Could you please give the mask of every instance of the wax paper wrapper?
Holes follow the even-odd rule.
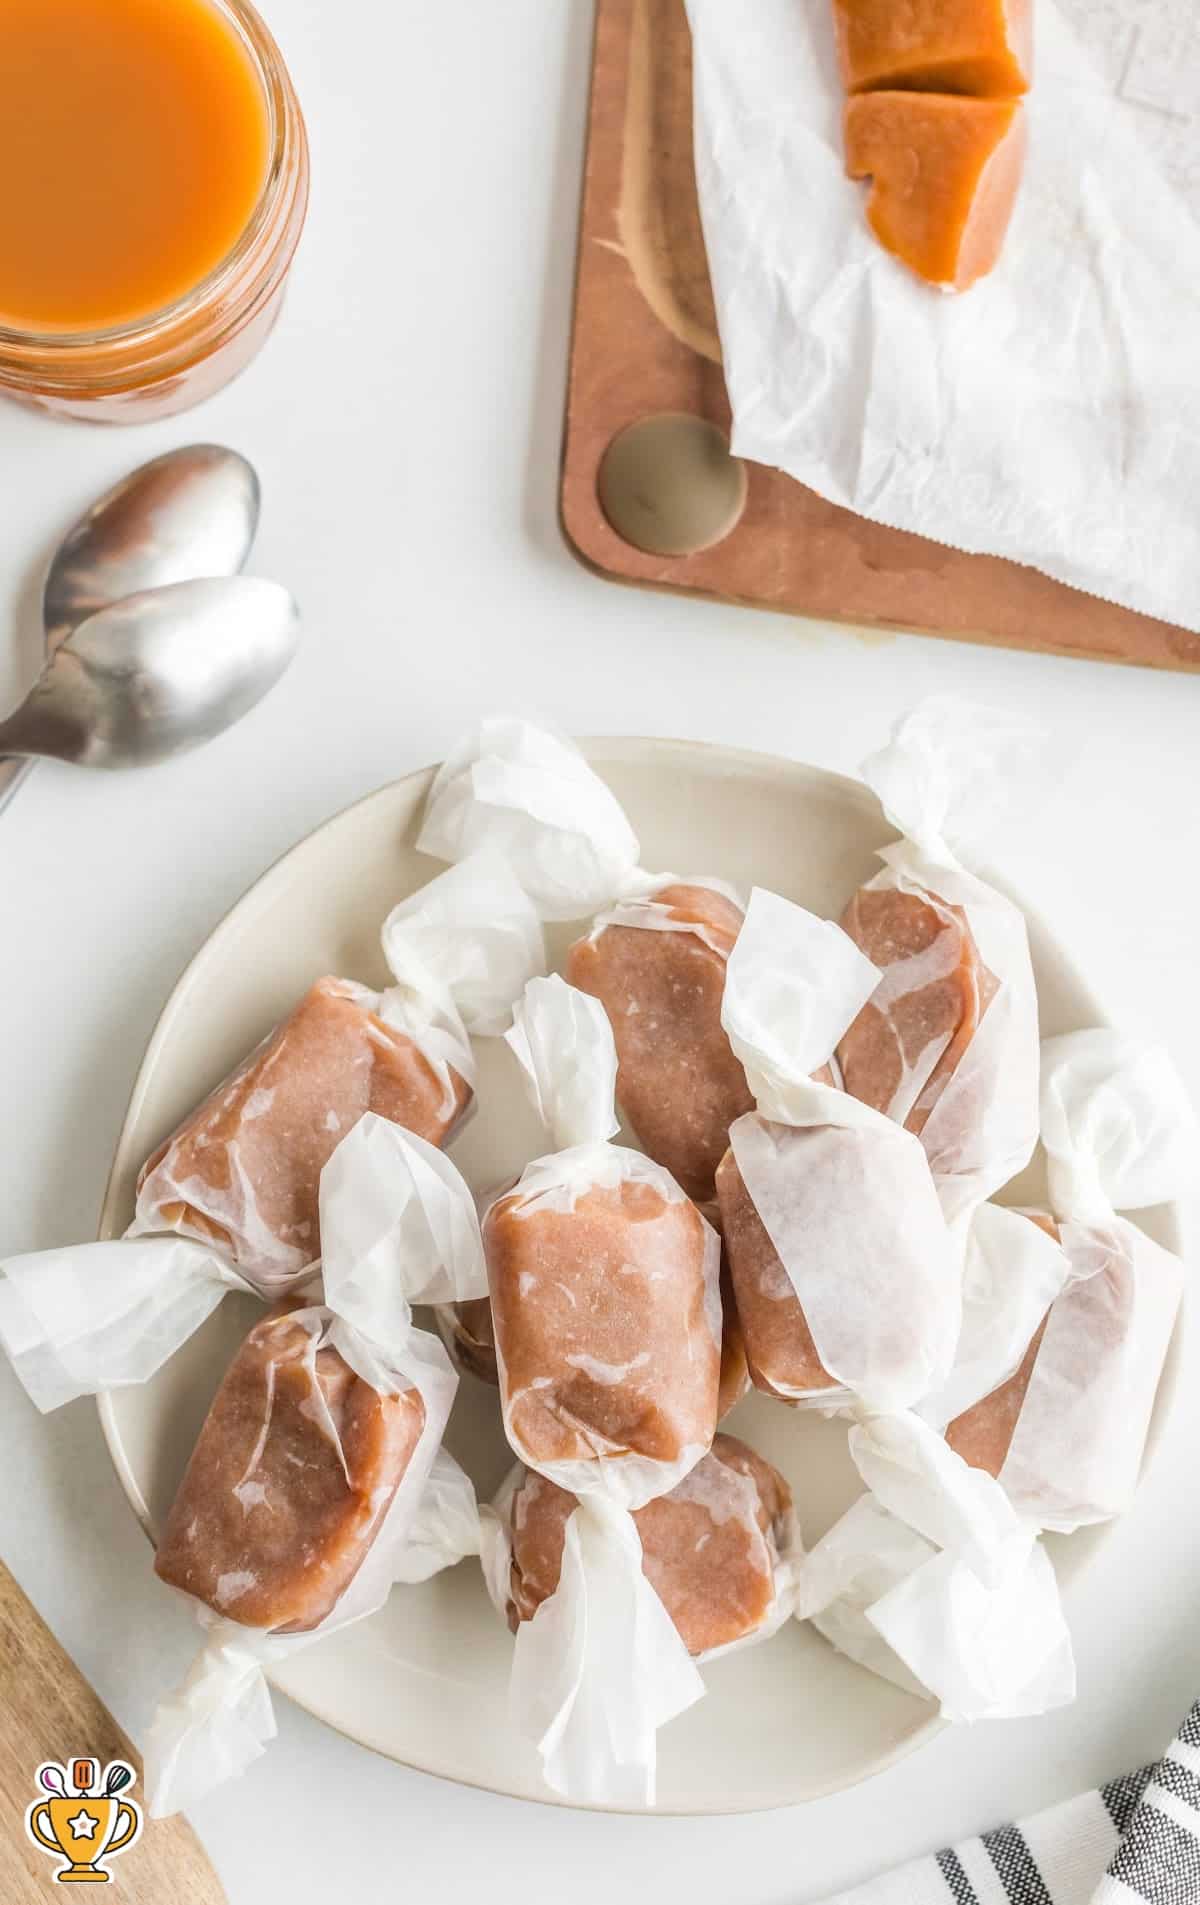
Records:
[[[810,1618],[837,1648],[897,1684],[935,1697],[945,1719],[970,1721],[1041,1713],[1074,1699],[1074,1659],[1053,1569],[1032,1525],[1022,1520],[993,1479],[963,1463],[930,1427],[908,1413],[864,1418],[851,1430],[850,1450],[869,1490],[812,1550],[802,1567],[797,1597],[798,1618]]]
[[[1043,1048],[1043,1139],[1048,1153],[1050,1206],[1060,1231],[1069,1279],[1053,1302],[998,1481],[1020,1513],[1042,1526],[1064,1531],[1110,1518],[1128,1508],[1137,1485],[1149,1424],[1183,1289],[1184,1265],[1116,1210],[1145,1208],[1165,1202],[1194,1181],[1200,1132],[1178,1076],[1165,1053],[1099,1029],[1048,1040]]]
[[[440,1335],[457,1370],[493,1387],[499,1386],[490,1302],[487,1298],[477,1302],[461,1306],[439,1306],[434,1313]]]
[[[255,1759],[275,1732],[265,1675],[295,1651],[380,1609],[395,1582],[418,1581],[478,1548],[478,1526],[470,1483],[440,1446],[458,1380],[439,1340],[413,1324],[412,1305],[478,1296],[485,1282],[482,1246],[469,1194],[452,1165],[434,1147],[369,1114],[339,1145],[322,1176],[323,1301],[295,1311],[288,1320],[310,1333],[314,1347],[332,1346],[357,1377],[384,1396],[417,1391],[425,1410],[418,1438],[391,1500],[362,1532],[363,1557],[329,1613],[304,1633],[273,1633],[241,1624],[195,1602],[207,1638],[184,1684],[159,1710],[146,1745],[146,1783],[151,1812],[157,1816],[186,1807]],[[337,1422],[322,1405],[314,1382],[312,1407],[324,1416],[324,1429],[346,1467]],[[237,1485],[244,1508],[255,1478],[249,1469]],[[265,1448],[273,1417],[269,1409],[257,1447]]]
[[[429,795],[418,847],[436,857],[453,862],[478,849],[502,854],[545,921],[569,921],[604,912],[596,927],[616,923],[660,930],[696,931],[694,926],[669,920],[668,909],[654,903],[655,892],[680,880],[673,873],[651,873],[641,868],[639,839],[615,796],[570,739],[521,719],[490,716],[461,740],[439,771]],[[683,884],[707,886],[739,904],[736,890],[713,875],[688,876]]]
[[[520,1459],[579,1499],[569,1522],[560,1585],[516,1640],[511,1698],[521,1729],[538,1744],[547,1783],[572,1800],[601,1804],[654,1804],[657,1729],[703,1694],[703,1684],[661,1603],[642,1573],[640,1541],[630,1512],[672,1488],[705,1454],[715,1430],[721,1330],[718,1237],[662,1167],[613,1143],[615,1055],[610,1025],[599,1003],[552,977],[530,981],[509,1038],[556,1150],[529,1165],[514,1190],[494,1203],[484,1222],[505,1430]]]
[[[319,1253],[314,1225],[296,1221],[295,1195],[281,1208],[272,1205],[274,1183],[301,1175],[308,1186],[333,1148],[339,1133],[366,1109],[381,1111],[434,1142],[445,1142],[470,1106],[476,1071],[469,1035],[501,1033],[509,1023],[511,1006],[529,976],[546,968],[541,930],[530,901],[503,860],[480,852],[395,906],[382,927],[382,947],[394,983],[380,993],[346,980],[323,981],[360,1007],[354,1048],[344,1021],[307,1026],[312,994],[182,1126],[141,1174],[132,1235],[172,1230],[222,1245],[237,1268],[270,1296]],[[296,1157],[297,1129],[307,1132],[308,1150]],[[341,1064],[328,1056],[343,1040]]]
[[[1194,160],[1200,53],[1187,0],[1118,0],[1097,9],[1085,0],[1037,0],[1034,86],[1026,105],[1030,138],[1025,176],[1004,252],[994,272],[961,297],[939,295],[885,253],[866,225],[864,185],[844,176],[842,100],[830,6],[771,0],[734,8],[722,0],[687,0],[694,38],[695,155],[701,210],[732,411],[734,453],[783,469],[832,502],[873,520],[970,551],[1009,557],[1083,590],[1193,629],[1200,628],[1200,547],[1190,505],[1200,477],[1200,378],[1190,357],[1200,346],[1200,176]]]
[[[800,1569],[796,1595],[797,1618],[808,1619],[836,1650],[907,1692],[929,1699],[930,1693],[896,1654],[869,1618],[869,1611],[895,1587],[937,1556],[939,1550],[880,1505],[869,1493],[861,1496],[807,1555]]]
[[[876,986],[878,973],[839,928],[762,889],[755,889],[728,968],[722,1022],[745,1069],[759,1109],[736,1122],[729,1133],[732,1159],[803,1314],[821,1365],[838,1387],[797,1387],[780,1374],[788,1360],[788,1317],[777,1302],[764,1314],[775,1321],[756,1330],[754,1312],[742,1296],[748,1280],[775,1268],[741,1262],[734,1228],[726,1218],[726,1239],[749,1360],[779,1394],[826,1408],[858,1397],[879,1408],[906,1408],[943,1380],[953,1356],[960,1315],[960,1268],[920,1142],[892,1120],[813,1075],[825,1064],[840,1034]]]
[[[1071,1263],[1061,1243],[1032,1220],[1029,1212],[988,1202],[978,1208],[972,1217],[964,1266],[962,1323],[953,1366],[944,1385],[920,1403],[919,1413],[939,1431],[1015,1375],[1042,1321],[1071,1278]]]
[[[315,1212],[320,1170],[339,1140],[339,1115],[325,1100],[332,1042],[335,1073],[342,1020],[325,1016],[357,1004],[407,1032],[430,1062],[434,1112],[454,1070],[466,1099],[475,1071],[468,1033],[496,1034],[511,1023],[511,1006],[529,976],[545,967],[541,929],[530,902],[507,868],[492,855],[480,854],[453,868],[394,909],[382,931],[395,985],[382,995],[344,980],[322,981],[305,1003],[319,993],[308,1048],[291,1049],[287,1023],[269,1038],[271,1072],[251,1076],[257,1054],[208,1102],[221,1129],[184,1147],[181,1133],[196,1124],[196,1113],[142,1178],[134,1224],[126,1239],[10,1258],[0,1264],[0,1339],[33,1400],[45,1411],[84,1394],[146,1381],[205,1320],[228,1288],[246,1290],[272,1301],[304,1286],[312,1271],[318,1224],[302,1247],[281,1237],[264,1218],[263,1207],[285,1177]],[[364,1019],[347,1062],[351,1075],[370,1069],[382,1035]],[[350,1123],[367,1101],[352,1078]],[[196,1171],[203,1158],[220,1158],[211,1182]],[[280,1123],[278,1139],[262,1144],[274,1112]],[[222,1125],[222,1098],[235,1106],[232,1126]],[[288,1063],[312,1068],[307,1077],[286,1077]],[[449,1133],[453,1120],[435,1116],[435,1129]],[[248,1145],[253,1145],[254,1170],[247,1167]]]
[[[46,1413],[80,1396],[147,1381],[177,1348],[201,1326],[229,1289],[251,1291],[251,1287],[216,1250],[179,1237],[145,1237],[46,1251],[6,1260],[0,1285],[0,1340],[20,1381],[38,1408]]]
[[[1034,730],[1002,713],[947,696],[929,698],[898,723],[890,743],[863,764],[862,776],[903,838],[880,851],[884,869],[859,893],[844,922],[852,933],[851,915],[866,897],[891,892],[914,895],[939,913],[945,926],[929,947],[888,963],[872,1004],[882,1015],[900,1061],[899,1083],[885,1108],[890,1116],[919,1131],[948,1220],[964,1222],[973,1208],[1025,1167],[1036,1146],[1038,1126],[1038,1021],[1037,1000],[1024,918],[1014,904],[963,865],[955,847],[966,838],[975,843],[1007,786],[1018,774],[1036,739]],[[962,1030],[937,1017],[938,989],[957,966],[964,924],[975,946],[979,1017],[957,1057],[953,1047]],[[924,1044],[915,1052],[902,1044],[893,1011],[924,994],[932,1020]],[[840,1047],[852,1091],[848,1040]]]
[[[735,1565],[770,1572],[770,1593],[760,1618],[751,1630],[732,1639],[693,1651],[691,1656],[699,1665],[770,1638],[794,1612],[796,1572],[802,1557],[798,1523],[791,1507],[764,1533],[757,1517],[761,1503],[758,1488],[750,1476],[724,1467],[717,1473],[716,1449],[710,1458],[697,1464],[671,1493],[682,1513],[693,1516],[698,1509],[708,1514],[708,1532],[697,1542],[697,1554],[707,1547],[716,1533],[736,1521],[745,1549]],[[486,1586],[497,1612],[508,1619],[511,1604],[514,1543],[514,1504],[531,1483],[528,1471],[519,1463],[506,1478],[490,1507],[482,1511],[481,1543]],[[693,1617],[702,1586],[699,1572],[694,1572],[681,1592]],[[683,1542],[676,1523],[661,1539],[676,1550]],[[586,1638],[581,1632],[572,1651],[577,1663],[582,1661]],[[523,1631],[531,1624],[529,1618],[517,1624],[517,1644]],[[530,1617],[535,1625],[542,1616],[543,1602]],[[576,1596],[577,1617],[587,1605]],[[569,1521],[564,1536],[564,1554],[569,1540]],[[544,1486],[534,1478],[534,1487]]]
[[[613,794],[569,740],[520,720],[486,719],[454,752],[432,788],[420,841],[425,850],[450,858],[477,847],[505,850],[542,915],[555,920],[590,918],[590,927],[568,947],[563,968],[570,983],[602,1002],[613,1027],[619,1060],[618,1098],[625,1120],[644,1151],[668,1169],[688,1195],[703,1204],[713,1200],[715,1176],[733,1120],[751,1106],[746,1081],[719,1023],[727,958],[743,921],[743,901],[737,891],[712,873],[684,876],[649,872],[639,864],[639,842]]]

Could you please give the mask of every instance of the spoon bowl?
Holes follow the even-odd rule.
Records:
[[[173,450],[141,466],[106,492],[65,536],[51,563],[42,595],[46,646],[52,652],[73,630],[99,610],[134,593],[187,580],[238,574],[250,554],[259,521],[260,484],[253,466],[237,452],[214,444],[195,444]]]
[[[42,597],[46,653],[51,657],[74,630],[96,613],[135,593],[199,578],[237,575],[247,559],[257,530],[261,492],[256,472],[244,457],[222,446],[201,443],[173,450],[139,467],[105,493],[67,534],[51,562]],[[0,810],[5,807],[34,766],[33,758],[21,759],[0,759]]]
[[[293,658],[299,638],[299,615],[291,595],[277,583],[252,578],[226,577],[179,582],[133,595],[90,616],[54,648],[43,674],[23,704],[0,727],[0,756],[43,757],[109,770],[150,764],[207,741],[247,713],[277,681]]]

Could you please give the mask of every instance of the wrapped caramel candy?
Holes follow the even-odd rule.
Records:
[[[609,1017],[618,1051],[618,1097],[623,1113],[649,1155],[669,1168],[689,1195],[702,1201],[713,1197],[716,1169],[727,1147],[730,1124],[753,1104],[743,1069],[732,1051],[720,1017],[727,962],[742,924],[743,912],[736,900],[711,887],[674,883],[659,888],[650,899],[628,902],[600,915],[588,936],[571,946],[565,971],[570,982],[601,1001]]]
[[[842,916],[843,929],[894,982],[886,990],[883,983],[841,1040],[837,1055],[844,1088],[920,1136],[941,1094],[968,1048],[997,989],[996,979],[983,965],[962,908],[939,903],[934,897],[890,887],[880,890],[860,889]]]
[[[461,1370],[493,1386],[498,1386],[499,1378],[490,1298],[484,1297],[438,1308],[436,1316],[442,1338],[453,1360]]]
[[[320,1172],[343,1134],[370,1110],[439,1145],[447,1139],[472,1100],[467,1052],[439,1072],[407,1031],[387,1021],[382,996],[349,980],[322,977],[236,1072],[211,1094],[145,1164],[139,1180],[137,1213],[131,1235],[171,1230],[212,1243],[263,1281],[304,1267],[319,1254],[317,1211]]]
[[[468,1034],[501,1032],[508,1023],[511,1001],[544,958],[532,908],[504,864],[484,854],[451,870],[393,909],[381,934],[394,985],[381,994],[344,979],[322,978],[234,1074],[213,1092],[146,1164],[139,1183],[133,1235],[171,1231],[216,1244],[239,1271],[267,1290],[319,1256],[317,1192],[321,1170],[342,1136],[369,1109],[437,1144],[446,1142],[472,1101],[475,1070]]]
[[[499,1384],[494,1328],[489,1297],[438,1308],[436,1315],[441,1336],[458,1369],[494,1386]],[[720,1375],[718,1397],[718,1420],[723,1420],[753,1388],[747,1364],[744,1339],[737,1312],[726,1256],[722,1249],[720,1284],[722,1320]],[[720,1208],[714,1203],[703,1207],[703,1216],[721,1236]]]
[[[657,882],[639,871],[640,844],[617,799],[570,740],[523,720],[492,716],[467,733],[448,755],[431,788],[417,845],[422,852],[455,864],[482,850],[502,856],[544,920],[569,921],[590,917],[619,897],[643,897]]]
[[[640,1536],[630,1513],[672,1490],[707,1454],[716,1427],[720,1371],[719,1241],[710,1226],[661,1165],[611,1143],[616,1059],[609,1023],[597,1002],[553,978],[530,981],[509,1037],[557,1149],[528,1166],[514,1189],[493,1203],[483,1222],[503,1415],[509,1441],[525,1465],[575,1498],[559,1585],[517,1637],[511,1698],[520,1724],[540,1746],[547,1783],[569,1798],[600,1803],[653,1803],[656,1730],[704,1691],[676,1630],[642,1570]]]
[[[660,1485],[667,1467],[685,1472],[708,1448],[715,1426],[720,1367],[719,1242],[710,1226],[665,1170],[640,1154],[612,1145],[613,1046],[607,1023],[597,1004],[555,978],[530,981],[509,1038],[527,1071],[539,1108],[559,1149],[527,1167],[514,1190],[495,1201],[485,1216],[484,1231],[505,1425],[515,1451],[533,1466],[580,1465],[585,1471],[619,1457],[622,1472],[635,1470],[639,1460],[654,1467],[649,1482]]]
[[[718,1420],[723,1420],[753,1388],[746,1351],[745,1340],[737,1310],[733,1284],[726,1257],[723,1251],[720,1285],[722,1312],[722,1331],[720,1376],[718,1396]]]
[[[1047,1041],[1043,1049],[1043,1130],[1053,1214],[981,1211],[973,1228],[1008,1236],[1007,1276],[995,1279],[976,1247],[967,1260],[966,1311],[976,1319],[970,1337],[960,1348],[947,1390],[923,1412],[946,1427],[946,1440],[969,1464],[994,1476],[1019,1512],[1039,1526],[1067,1532],[1124,1512],[1136,1488],[1149,1423],[1183,1288],[1183,1264],[1116,1211],[1164,1203],[1191,1181],[1199,1133],[1181,1084],[1166,1055],[1099,1029]],[[990,1360],[971,1348],[985,1339],[991,1346]]]
[[[844,1652],[902,1685],[914,1680],[938,1699],[947,1718],[973,1718],[1041,1712],[1072,1697],[1075,1677],[1051,1567],[1038,1536],[1043,1528],[1066,1532],[1122,1512],[1134,1493],[1148,1424],[1182,1288],[1182,1264],[1114,1210],[1161,1204],[1190,1180],[1199,1132],[1177,1076],[1165,1056],[1100,1030],[1049,1040],[1043,1048],[1042,1126],[1053,1215],[984,1205],[974,1214],[965,1262],[964,1320],[955,1362],[947,1381],[912,1414],[863,1415],[849,1435],[852,1455],[870,1492],[832,1529],[804,1564],[797,1605]]]
[[[642,1569],[691,1655],[699,1660],[771,1635],[790,1614],[793,1565],[800,1548],[789,1488],[780,1473],[740,1440],[718,1433],[709,1452],[672,1490],[633,1512],[642,1548]],[[490,1593],[515,1634],[520,1624],[532,1620],[559,1587],[569,1520],[579,1504],[571,1494],[534,1472],[519,1466],[494,1502],[483,1549]]]
[[[909,1411],[880,1415],[864,1410],[850,1433],[850,1452],[869,1490],[816,1545],[801,1566],[797,1590],[797,1617],[812,1619],[833,1645],[883,1677],[936,1698],[945,1719],[969,1721],[1039,1713],[1069,1702],[1075,1693],[1075,1661],[1054,1572],[1034,1524],[1019,1515],[993,1478],[967,1465],[933,1428]]]
[[[967,1239],[963,1273],[963,1317],[954,1362],[945,1382],[920,1402],[919,1414],[940,1430],[982,1398],[1003,1387],[1010,1403],[1026,1382],[1033,1339],[1040,1335],[1049,1309],[1070,1277],[1070,1266],[1053,1223],[1042,1214],[988,1202],[974,1213]]]
[[[841,924],[881,973],[877,989],[839,1039],[837,1057],[845,1090],[919,1135],[949,1221],[960,1220],[1027,1165],[1037,1140],[1038,1038],[1037,1003],[1024,920],[1015,905],[960,864],[946,836],[968,830],[995,793],[1006,751],[1026,738],[1001,718],[949,698],[934,698],[900,723],[891,744],[864,764],[863,776],[904,838],[880,851],[884,869],[851,899]]]
[[[1012,1442],[1033,1374],[1049,1318],[1048,1312],[1040,1321],[1014,1373],[983,1399],[951,1421],[946,1430],[946,1439],[950,1447],[968,1463],[998,1477]],[[1025,1213],[1032,1221],[1041,1224],[1041,1213]]]
[[[194,1600],[206,1633],[205,1644],[183,1687],[160,1709],[147,1746],[147,1787],[155,1814],[186,1806],[257,1755],[274,1730],[263,1671],[301,1645],[378,1609],[395,1582],[418,1581],[478,1548],[478,1523],[470,1484],[440,1447],[457,1380],[440,1341],[413,1325],[413,1304],[471,1298],[485,1282],[481,1239],[465,1185],[442,1153],[395,1125],[368,1113],[337,1148],[321,1176],[320,1215],[325,1246],[319,1288],[281,1304],[250,1331],[216,1394],[162,1534],[155,1568],[162,1579]]]
[[[910,1407],[946,1376],[959,1327],[960,1293],[956,1256],[920,1142],[884,1116],[816,1076],[837,1038],[877,983],[878,974],[839,928],[757,888],[729,968],[724,1005],[725,1026],[751,1080],[759,1109],[735,1122],[717,1180],[726,1248],[750,1374],[758,1388],[791,1401],[825,1407],[845,1406],[854,1398],[882,1408]]]
[[[871,1620],[870,1612],[891,1590],[937,1556],[937,1549],[866,1493],[860,1496],[800,1564],[796,1590],[796,1617],[808,1620],[838,1652],[906,1691],[928,1699],[931,1691],[908,1669]]]
[[[427,851],[452,860],[481,847],[503,850],[544,918],[559,920],[599,915],[568,953],[566,971],[570,983],[600,1000],[612,1026],[618,1057],[617,1098],[625,1118],[647,1153],[669,1170],[689,1196],[705,1202],[714,1196],[714,1177],[732,1120],[753,1107],[748,1086],[720,1021],[726,964],[740,928],[743,913],[737,894],[718,879],[648,874],[638,865],[639,843],[613,795],[570,742],[520,721],[488,720],[451,755],[432,789],[420,844]]]
[[[413,1456],[424,1426],[425,1407],[417,1387],[384,1394],[360,1378],[330,1340],[325,1315],[290,1298],[251,1330],[217,1393],[167,1520],[154,1565],[160,1578],[207,1604],[215,1613],[245,1625],[282,1633],[310,1631],[329,1614],[357,1571]]]
[[[395,983],[382,995],[343,979],[322,978],[231,1078],[205,1101],[149,1161],[140,1179],[135,1218],[126,1239],[8,1260],[0,1286],[0,1338],[37,1405],[49,1409],[80,1394],[146,1380],[209,1314],[227,1288],[246,1289],[271,1301],[304,1284],[321,1249],[318,1192],[322,1168],[363,1114],[379,1115],[440,1146],[472,1100],[475,1071],[469,1034],[498,1035],[511,1021],[511,1004],[528,977],[545,965],[541,929],[529,901],[504,864],[483,853],[446,872],[396,908],[383,926],[384,951]]]

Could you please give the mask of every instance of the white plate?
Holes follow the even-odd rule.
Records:
[[[131,1217],[137,1168],[157,1144],[321,973],[384,983],[378,928],[390,907],[440,869],[410,845],[432,769],[385,788],[328,822],[269,871],[232,910],[182,976],[157,1026],[133,1093],[102,1213],[102,1237],[120,1235]],[[466,1563],[426,1587],[397,1589],[380,1615],[298,1655],[272,1677],[276,1686],[345,1735],[416,1768],[503,1793],[547,1801],[533,1750],[510,1729],[505,1706],[511,1638],[487,1601],[477,1569]],[[708,1696],[660,1736],[659,1811],[701,1814],[762,1809],[816,1798],[879,1771],[938,1730],[929,1708],[836,1655],[816,1633],[793,1624],[779,1636],[707,1668]],[[795,763],[685,742],[603,739],[586,750],[624,804],[642,841],[644,865],[769,886],[822,913],[836,915],[890,834],[872,795],[855,782]],[[213,1392],[256,1306],[228,1298],[214,1318],[146,1387],[110,1393],[99,1404],[104,1432],[128,1498],[150,1536],[161,1525]],[[755,1397],[739,1407],[731,1425],[783,1469],[794,1489],[807,1542],[817,1538],[859,1491],[840,1427]],[[497,1183],[542,1148],[502,1045],[481,1046],[481,1110],[454,1145],[454,1154],[477,1188]],[[492,1391],[466,1377],[456,1403],[449,1441],[486,1499],[509,1464]],[[1034,920],[1029,921],[1044,1033],[1059,1033],[1101,1021],[1102,1013],[1061,949]],[[1056,1543],[1056,1561],[1066,1586],[1104,1544],[1101,1530]],[[1152,1213],[1152,1234],[1177,1249],[1175,1212]],[[1173,1360],[1155,1412],[1160,1424],[1172,1390]]]

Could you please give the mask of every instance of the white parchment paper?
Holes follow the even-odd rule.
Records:
[[[939,295],[881,250],[864,219],[865,187],[844,175],[842,101],[829,0],[687,0],[695,44],[696,161],[701,206],[739,455],[782,468],[827,498],[866,517],[970,551],[1007,556],[1110,600],[1200,630],[1200,537],[1194,504],[1200,472],[1200,170],[1195,116],[1200,99],[1200,31],[1190,0],[1035,0],[1035,83],[1027,105],[1030,139],[1025,178],[1004,252],[994,273],[961,296]]]

